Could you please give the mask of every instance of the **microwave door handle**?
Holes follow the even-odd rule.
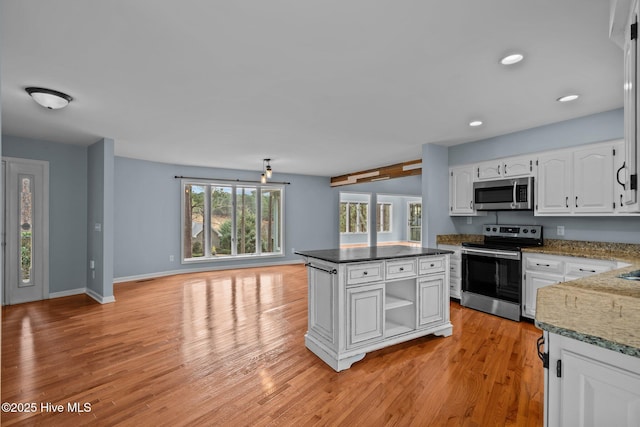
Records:
[[[517,204],[517,181],[514,181],[513,188],[513,201],[514,205]]]

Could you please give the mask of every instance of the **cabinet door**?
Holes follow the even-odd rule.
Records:
[[[506,178],[526,176],[531,176],[533,173],[533,163],[532,158],[527,156],[528,157],[519,157],[504,159],[502,166],[502,175]]]
[[[614,165],[614,199],[615,207],[614,211],[618,213],[623,213],[628,211],[628,205],[625,204],[625,192],[626,186],[625,182],[626,176],[625,165],[626,167],[625,158],[625,152],[624,141],[622,140],[614,144],[614,155],[613,159]]]
[[[640,364],[637,358],[619,353],[579,341],[549,333],[550,345],[549,358],[550,362],[548,395],[546,401],[548,408],[548,427],[560,426],[564,427],[579,426],[640,426]],[[559,360],[561,368],[559,377],[557,369]]]
[[[566,151],[558,152],[540,155],[538,159],[538,163],[537,180],[535,181],[536,195],[536,214],[546,214],[569,213],[571,209],[569,200],[572,193],[572,157],[570,152]]]
[[[529,271],[526,271],[525,276],[523,296],[524,294],[524,305],[522,311],[523,316],[531,318],[535,318],[536,308],[537,290],[543,287],[556,284],[563,281],[563,276]]]
[[[475,211],[473,207],[473,166],[463,166],[465,167],[451,168],[450,171],[450,181],[449,185],[450,193],[450,215],[467,215],[474,214]]]
[[[573,199],[569,202],[573,204],[573,212],[580,213],[610,213],[614,211],[613,200],[613,178],[614,174],[613,167],[613,145],[604,145],[575,151],[573,162],[573,176],[574,190]]]
[[[351,288],[347,288],[347,348],[362,345],[381,340],[384,332],[383,328],[384,322],[384,284],[377,284]]]
[[[419,299],[418,320],[419,327],[423,327],[444,321],[445,315],[445,308],[444,304],[448,304],[448,301],[445,301],[444,292],[445,287],[450,285],[445,283],[445,274],[438,274],[419,279],[418,284]]]
[[[637,76],[639,55],[637,53],[637,38],[632,39],[630,28],[632,23],[637,23],[638,17],[638,2],[635,2],[628,21],[625,32],[624,53],[624,130],[625,152],[625,171],[623,179],[625,183],[624,201],[625,205],[636,211],[638,208],[637,190],[631,189],[631,176],[637,173],[638,162],[640,164],[640,151],[637,146],[638,142],[638,131],[637,124],[639,119],[640,109],[638,105],[640,98],[637,93],[637,87],[638,81]]]
[[[476,178],[479,180],[486,180],[497,179],[502,177],[502,172],[503,164],[500,159],[495,161],[485,162],[479,164],[476,168]]]

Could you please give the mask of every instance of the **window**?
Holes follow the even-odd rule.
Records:
[[[282,238],[283,187],[271,185],[218,184],[214,182],[194,182],[182,181],[183,196],[182,250],[183,260],[188,261],[206,260],[244,256],[283,255]]]
[[[376,228],[376,232],[391,232],[391,219],[392,203],[377,203]]]
[[[367,233],[368,211],[368,203],[352,202],[340,202],[340,233]]]

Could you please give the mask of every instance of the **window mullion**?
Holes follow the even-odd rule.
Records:
[[[256,242],[256,246],[255,253],[259,256],[262,252],[262,246],[261,242],[262,238],[261,233],[262,211],[262,187],[258,186],[256,189],[256,215],[255,224]]]
[[[204,244],[204,256],[208,258],[212,256],[211,249],[211,188],[210,184],[205,186],[204,203],[204,216],[203,220]]]
[[[234,184],[232,187],[232,216],[231,239],[231,253],[233,256],[237,255],[237,195],[237,188]]]

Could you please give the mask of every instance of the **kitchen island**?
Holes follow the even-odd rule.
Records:
[[[301,251],[295,253],[305,257],[308,274],[308,328],[305,338],[305,346],[336,371],[348,369],[354,363],[364,358],[366,353],[426,335],[451,336],[452,326],[449,319],[449,255],[451,251],[398,245],[400,246],[365,247]]]

